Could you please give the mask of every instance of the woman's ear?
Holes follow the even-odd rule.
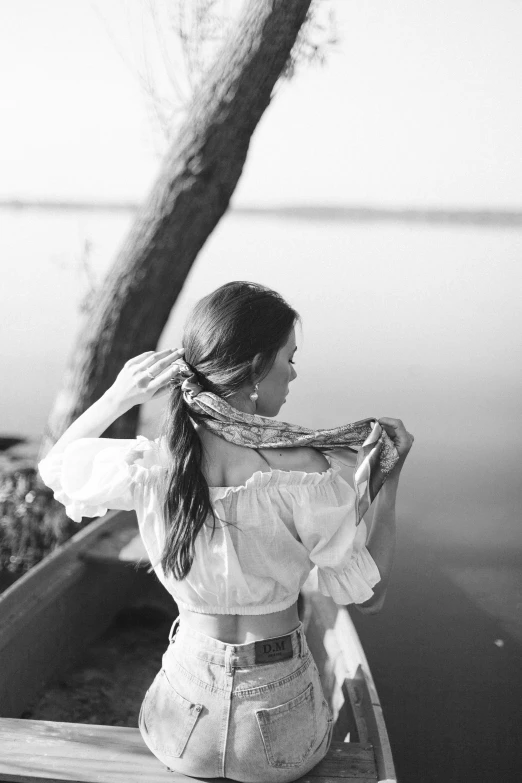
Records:
[[[261,353],[257,353],[252,361],[252,378],[256,381],[258,381],[261,373],[261,369],[263,364],[263,357]]]

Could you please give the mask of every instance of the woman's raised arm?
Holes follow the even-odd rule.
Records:
[[[52,448],[50,453],[59,454],[72,442],[82,438],[98,438],[113,422],[136,404],[141,404],[168,391],[168,385],[177,372],[176,362],[183,354],[183,349],[167,349],[159,352],[149,351],[131,359],[125,364],[113,384],[101,397],[73,422]]]

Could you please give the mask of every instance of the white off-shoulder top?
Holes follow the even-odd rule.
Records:
[[[139,436],[135,439],[83,438],[70,443],[62,453],[50,453],[38,466],[43,481],[53,489],[55,498],[65,505],[67,516],[78,522],[84,517],[102,516],[109,509],[135,510],[143,542],[158,577],[179,606],[201,613],[224,614],[268,614],[286,609],[296,601],[300,589],[312,570],[316,567],[318,589],[339,604],[366,602],[373,594],[372,588],[380,579],[379,571],[366,546],[367,529],[364,520],[356,527],[353,489],[340,474],[341,462],[325,453],[330,466],[324,473],[312,473],[273,469],[269,472],[257,471],[240,487],[210,487],[210,499],[216,515],[216,529],[212,537],[212,523],[203,526],[196,540],[194,563],[186,578],[178,580],[163,571],[160,562],[165,537],[160,488],[170,457],[160,441]]]

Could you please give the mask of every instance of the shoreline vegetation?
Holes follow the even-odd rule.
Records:
[[[522,209],[470,208],[458,208],[427,207],[421,208],[354,205],[356,206],[326,205],[296,205],[262,206],[246,206],[232,207],[230,212],[239,217],[276,218],[287,220],[311,220],[325,222],[399,222],[425,224],[522,227]],[[130,201],[106,201],[10,198],[0,200],[0,210],[16,211],[27,210],[52,211],[131,212],[135,212],[141,207],[138,203]]]
[[[45,486],[39,477],[36,467],[37,463],[38,443],[28,442],[21,438],[0,438],[0,442],[15,441],[14,445],[9,446],[0,452],[0,593],[85,525],[79,525],[68,518],[61,503],[55,500],[51,489]]]

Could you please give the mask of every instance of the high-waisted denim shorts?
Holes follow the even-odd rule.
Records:
[[[227,644],[176,623],[169,636],[170,644],[163,656],[162,667],[145,696],[140,712],[139,725],[144,741],[153,753],[171,770],[195,777],[225,777],[246,783],[265,783],[294,781],[314,767],[325,755],[330,745],[333,726],[332,715],[323,693],[317,667],[308,648],[301,624],[288,635],[244,644]]]

